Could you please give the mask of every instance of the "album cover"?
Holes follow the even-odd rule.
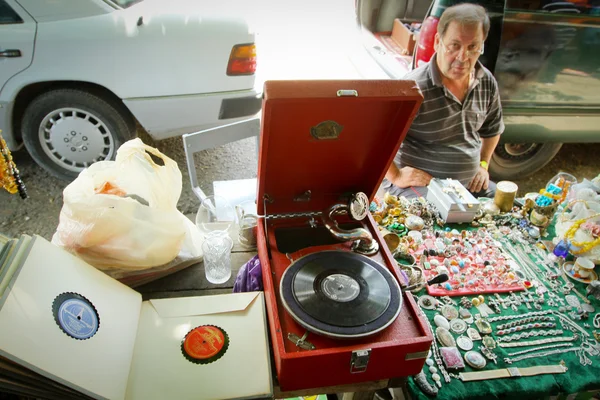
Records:
[[[37,235],[32,238],[23,237],[8,250],[6,244],[0,255],[0,313],[0,390],[43,398],[81,398],[81,394],[95,399],[210,398],[217,399],[263,397],[272,394],[272,387],[263,295],[258,292],[252,293],[142,301],[140,294]]]

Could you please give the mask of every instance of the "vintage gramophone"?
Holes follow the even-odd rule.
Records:
[[[405,296],[400,287],[400,273],[369,212],[369,205],[423,98],[413,81],[365,81],[268,81],[265,85],[261,131],[258,177],[258,213],[263,216],[258,226],[258,251],[262,266],[270,332],[279,385],[284,390],[332,386],[414,375],[422,369],[432,338],[411,296]]]

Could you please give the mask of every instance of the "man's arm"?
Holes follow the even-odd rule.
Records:
[[[391,182],[394,185],[400,188],[415,187],[427,186],[432,178],[431,175],[419,169],[414,168],[407,166],[400,169],[393,161],[386,173],[385,178]]]
[[[500,134],[492,137],[482,138],[482,145],[480,157],[480,160],[485,162],[489,164],[492,156],[497,145],[500,139]]]

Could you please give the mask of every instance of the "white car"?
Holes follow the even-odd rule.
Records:
[[[0,0],[0,130],[10,149],[15,150],[23,143],[36,162],[57,177],[71,180],[83,169],[94,162],[114,158],[117,148],[125,141],[135,136],[137,121],[154,139],[161,139],[233,122],[257,113],[261,106],[261,96],[255,85],[256,54],[253,32],[245,20],[207,10],[213,1],[123,0]]]

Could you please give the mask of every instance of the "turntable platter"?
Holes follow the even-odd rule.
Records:
[[[280,292],[284,307],[298,323],[310,331],[323,335],[338,338],[355,338],[367,336],[377,333],[393,322],[400,312],[402,300],[399,286],[392,274],[383,266],[368,257],[345,251],[324,251],[305,256],[299,259],[286,269],[281,279]]]

